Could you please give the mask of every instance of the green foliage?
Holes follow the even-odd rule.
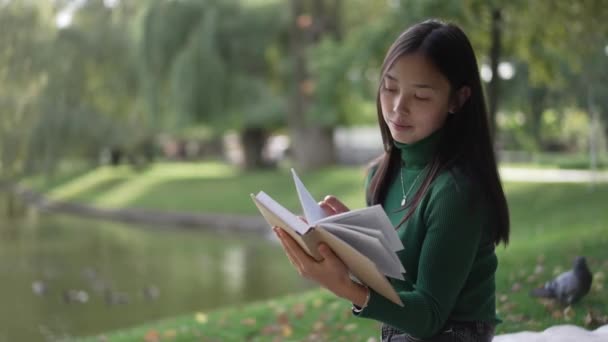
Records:
[[[227,72],[216,47],[217,43],[216,31],[217,11],[210,10],[204,14],[198,25],[190,35],[189,42],[176,58],[171,80],[172,92],[172,99],[181,117],[207,117],[222,110],[225,104],[222,98],[226,88]]]
[[[49,26],[46,8],[35,8],[20,2],[11,2],[4,5],[0,11],[0,31],[4,33],[0,34],[0,83],[2,87],[0,94],[0,177],[16,177],[23,168],[26,160],[29,142],[31,135],[30,127],[38,120],[38,114],[34,108],[36,100],[44,90],[49,79],[44,69],[45,59],[48,55],[46,43],[52,31]],[[30,53],[35,50],[39,53]]]
[[[0,101],[13,104],[6,107],[5,118],[14,117],[1,128],[13,133],[6,134],[7,143],[2,145],[5,158],[1,171],[18,175],[24,172],[50,172],[62,157],[71,156],[94,161],[102,148],[118,145],[125,147],[136,144],[148,135],[145,121],[138,109],[137,94],[137,74],[131,50],[130,19],[138,8],[124,2],[111,9],[106,7],[101,0],[87,2],[73,14],[72,25],[62,28],[56,27],[53,17],[64,7],[50,8],[46,5],[20,2],[9,2],[1,13],[13,27],[0,43],[0,54],[9,57],[1,74],[7,77],[5,84],[9,84]]]
[[[204,122],[220,131],[240,125],[247,127],[275,126],[285,109],[278,90],[268,85],[272,80],[271,69],[268,58],[268,51],[273,47],[284,24],[281,15],[281,7],[274,3],[249,7],[236,1],[213,1],[207,2],[183,1],[179,2],[158,2],[152,5],[145,16],[141,52],[145,62],[142,69],[144,76],[158,71],[155,78],[146,78],[150,82],[147,97],[152,112],[171,116],[177,114],[169,123],[182,127],[188,124]]]
[[[284,128],[288,99],[293,96],[290,27],[292,21],[289,3],[275,0],[246,1],[242,0],[120,1],[111,9],[101,0],[85,1],[74,11],[72,25],[59,29],[54,17],[69,7],[70,0],[48,2],[11,1],[3,2],[0,18],[0,82],[3,86],[0,95],[0,166],[2,173],[14,175],[27,170],[49,169],[64,156],[94,159],[101,149],[117,146],[132,149],[159,133],[184,133],[190,126],[203,127],[217,135],[230,129],[259,128],[270,130]],[[399,32],[407,26],[432,16],[452,21],[462,26],[470,38],[481,63],[485,62],[491,45],[489,31],[492,9],[502,9],[503,59],[516,67],[515,78],[501,83],[500,110],[511,113],[522,112],[525,117],[523,125],[508,124],[503,145],[542,150],[543,142],[539,132],[552,139],[584,149],[582,122],[574,130],[566,115],[557,115],[556,129],[550,131],[535,124],[546,109],[562,112],[562,108],[583,108],[589,112],[599,112],[604,122],[608,122],[608,100],[600,95],[608,91],[608,71],[605,53],[608,11],[601,0],[566,2],[536,1],[417,1],[352,0],[344,3],[334,24],[339,28],[334,38],[324,38],[307,47],[306,56],[313,93],[306,120],[324,126],[374,124],[376,120],[375,95],[378,84],[379,68],[388,47]],[[544,12],[552,15],[538,19]],[[309,11],[313,2],[305,2]]]

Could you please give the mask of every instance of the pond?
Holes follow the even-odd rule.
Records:
[[[40,215],[33,213],[19,220],[0,220],[0,341],[38,341],[102,333],[172,316],[202,312],[225,306],[233,306],[305,290],[312,287],[311,283],[303,280],[292,268],[279,245],[265,237],[253,235],[220,234],[189,230],[150,228],[52,215]]]

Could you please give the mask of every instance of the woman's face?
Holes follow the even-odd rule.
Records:
[[[415,53],[401,56],[387,72],[382,82],[380,92],[380,100],[384,120],[388,126],[394,140],[407,144],[411,144],[423,139],[442,127],[448,115],[448,111],[452,110],[449,81],[421,54]]]

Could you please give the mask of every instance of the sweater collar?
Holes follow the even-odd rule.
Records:
[[[401,152],[401,159],[405,169],[423,169],[431,160],[435,153],[441,137],[443,129],[441,128],[428,136],[412,144],[407,144],[394,141],[394,145]]]

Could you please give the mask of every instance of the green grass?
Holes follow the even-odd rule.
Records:
[[[593,190],[586,184],[555,184],[507,183],[505,187],[511,212],[512,226],[511,242],[508,248],[498,247],[499,265],[497,273],[497,309],[504,322],[498,326],[497,333],[525,330],[541,330],[553,324],[574,324],[594,329],[599,323],[588,318],[608,319],[608,297],[604,288],[605,276],[608,271],[608,218],[608,184],[597,185]],[[252,214],[256,212],[248,197],[248,193],[263,190],[292,208],[298,207],[296,197],[288,171],[263,171],[244,174],[220,164],[191,164],[183,167],[173,164],[161,164],[138,174],[125,174],[118,171],[116,177],[98,176],[100,181],[87,183],[77,178],[51,191],[75,200],[85,200],[95,204],[103,203],[163,209]],[[199,340],[271,340],[276,337],[286,340],[332,340],[365,341],[370,337],[378,337],[378,324],[372,321],[350,318],[348,303],[334,298],[325,291],[319,290],[298,295],[205,313],[195,313],[105,335],[110,341],[167,340],[182,341]],[[551,303],[529,298],[528,291],[570,267],[576,255],[585,255],[595,276],[593,289],[581,302],[570,308],[562,308]],[[352,207],[363,206],[362,182],[364,171],[360,168],[336,168],[300,175],[317,198],[328,192],[340,196]],[[71,187],[78,188],[78,181],[81,185],[79,191],[66,191]]]
[[[196,212],[208,212],[234,214],[259,214],[248,194],[263,190],[290,209],[297,209],[298,204],[289,170],[258,171],[247,173],[242,173],[224,164],[218,163],[194,163],[190,164],[160,163],[140,172],[136,172],[128,167],[111,168],[102,167],[80,175],[51,188],[37,186],[37,183],[29,183],[39,190],[46,191],[51,198],[88,203],[96,206],[108,208],[128,207]],[[340,194],[345,202],[354,207],[361,207],[364,203],[362,195],[365,170],[361,168],[334,167],[319,171],[300,175],[313,194],[319,198],[327,194]]]

